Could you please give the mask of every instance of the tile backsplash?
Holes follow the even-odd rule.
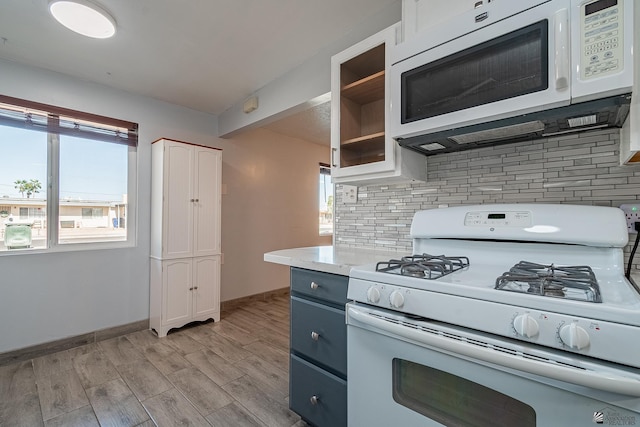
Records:
[[[341,186],[337,187],[337,202],[335,208],[334,238],[336,246],[406,251],[411,251],[410,226],[414,211],[445,206],[499,203],[564,203],[609,206],[619,206],[625,203],[634,203],[640,201],[640,166],[619,166],[619,129],[588,132],[433,156],[425,157],[428,179],[426,183],[387,185],[374,185],[358,188],[358,200],[356,204],[346,204],[341,201]]]

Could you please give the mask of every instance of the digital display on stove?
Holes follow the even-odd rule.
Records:
[[[523,227],[530,227],[532,223],[532,216],[531,212],[525,211],[509,211],[497,212],[478,211],[474,212],[467,212],[465,216],[464,223],[465,226],[478,227],[514,227],[518,228]]]

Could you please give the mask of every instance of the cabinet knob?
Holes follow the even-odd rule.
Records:
[[[196,286],[192,288],[195,290],[196,290],[199,288]]]
[[[199,202],[199,199],[197,198],[196,197],[195,202]]]
[[[314,290],[318,289],[319,285],[315,282],[311,282],[310,287]]]
[[[310,403],[313,405],[317,405],[319,401],[319,400],[318,396],[314,395],[310,398]]]
[[[193,199],[190,199],[190,202],[193,202],[191,203],[195,202],[195,199],[191,198]]]
[[[188,289],[190,290],[191,291],[195,288],[192,287]]]
[[[320,336],[317,332],[313,331],[312,330],[311,336],[312,340],[317,341],[318,341],[318,340]]]

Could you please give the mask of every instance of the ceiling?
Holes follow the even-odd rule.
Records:
[[[117,22],[117,32],[114,38],[103,40],[91,39],[76,34],[57,23],[48,13],[48,0],[0,0],[0,58],[51,70],[212,114],[218,114],[249,96],[253,92],[315,55],[320,49],[345,36],[355,26],[398,0],[92,0],[111,13]],[[268,125],[271,130],[328,144],[329,105],[325,103],[310,110]]]

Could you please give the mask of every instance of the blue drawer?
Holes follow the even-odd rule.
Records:
[[[306,358],[311,360],[336,373],[346,377],[347,370],[346,349],[346,328],[344,311],[293,296],[291,300],[291,351],[299,354]]]
[[[302,295],[329,302],[343,308],[346,303],[347,297],[348,276],[344,276],[292,267],[291,270],[291,293]]]
[[[290,355],[290,393],[289,400],[291,409],[311,424],[322,427],[347,427],[347,382],[294,355]]]

